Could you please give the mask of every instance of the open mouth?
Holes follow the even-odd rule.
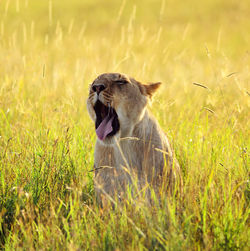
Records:
[[[116,134],[119,130],[120,126],[117,113],[116,113],[115,109],[110,106],[108,107],[98,100],[94,106],[94,108],[96,115],[96,120],[95,124],[96,132],[97,135],[100,140],[105,140],[106,137],[112,136]]]

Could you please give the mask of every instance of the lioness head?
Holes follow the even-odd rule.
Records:
[[[158,88],[161,83],[154,83],[146,85],[142,84],[134,79],[129,77],[124,74],[116,73],[104,73],[96,78],[90,87],[88,100],[87,101],[87,108],[91,118],[95,123],[96,133],[99,141],[105,144],[110,144],[114,143],[114,137],[121,138],[131,136],[134,126],[140,122],[144,115],[148,100]]]

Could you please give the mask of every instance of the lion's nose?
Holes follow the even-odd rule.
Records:
[[[96,92],[99,96],[99,93],[105,89],[106,87],[104,85],[100,84],[101,85],[94,85],[92,88],[93,91]]]

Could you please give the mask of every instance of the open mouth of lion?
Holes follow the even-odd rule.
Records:
[[[110,137],[114,135],[119,131],[120,127],[120,126],[117,113],[116,113],[115,109],[110,106],[107,106],[98,100],[94,106],[94,108],[96,115],[96,120],[95,124],[96,132],[97,135],[100,140],[105,140],[105,138]]]

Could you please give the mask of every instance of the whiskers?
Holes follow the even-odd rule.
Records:
[[[100,100],[102,102],[106,105],[107,105],[109,109],[109,114],[112,109],[113,99],[113,95],[103,92]]]
[[[88,97],[88,99],[92,99],[94,97],[95,93],[93,92],[91,92]]]
[[[109,94],[110,93],[103,92],[102,95],[103,97],[109,99],[113,99],[113,95]]]
[[[98,96],[95,92],[90,92],[88,98],[93,104],[93,106],[94,106],[97,100],[98,100],[104,104],[104,105],[108,107],[108,114],[109,116],[112,112],[112,109],[111,109],[113,105],[113,95],[110,94],[105,92],[101,92]],[[96,100],[95,98],[96,96]]]

